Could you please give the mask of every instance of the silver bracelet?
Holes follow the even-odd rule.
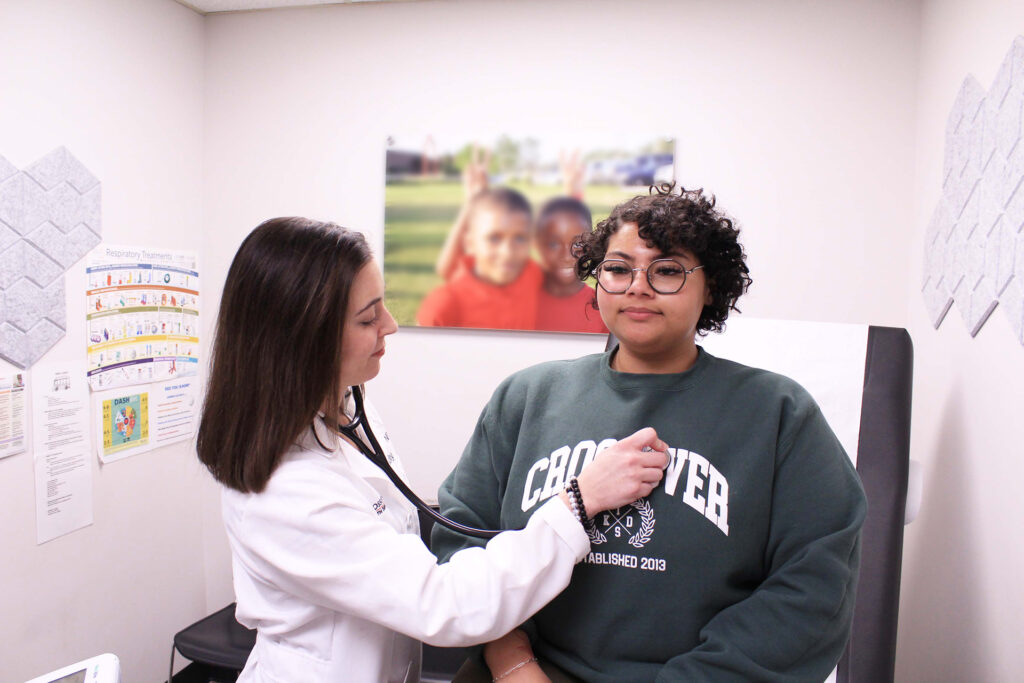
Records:
[[[492,679],[492,683],[496,683],[501,680],[504,679],[520,669],[532,663],[538,662],[537,656],[535,656],[517,664],[507,671]]]

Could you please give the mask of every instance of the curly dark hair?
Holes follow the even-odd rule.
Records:
[[[599,222],[593,231],[583,235],[574,247],[577,258],[575,269],[579,279],[587,279],[605,257],[609,240],[625,223],[637,223],[639,236],[650,246],[667,254],[681,248],[691,252],[702,265],[712,300],[710,304],[704,306],[697,324],[697,333],[702,336],[712,331],[721,332],[731,309],[740,312],[735,304],[752,282],[745,260],[746,256],[738,238],[740,232],[731,219],[715,208],[715,196],[706,196],[701,189],[688,191],[681,187],[675,193],[675,184],[668,183],[652,187],[649,194],[634,197],[616,206],[605,220]]]

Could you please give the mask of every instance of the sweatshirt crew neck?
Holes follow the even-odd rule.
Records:
[[[606,352],[601,356],[600,375],[603,381],[615,391],[685,391],[700,384],[707,369],[714,359],[698,345],[697,347],[698,355],[693,365],[685,371],[678,373],[628,373],[614,370],[610,365],[618,347]]]

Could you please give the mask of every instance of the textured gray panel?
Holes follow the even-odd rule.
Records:
[[[988,241],[986,258],[988,271],[994,273],[993,285],[997,295],[1002,294],[1014,273],[1014,235],[1007,223],[1000,220]]]
[[[985,91],[974,77],[968,76],[961,86],[947,122],[946,142],[947,148],[951,148],[951,154],[947,157],[949,166],[944,186],[956,217],[962,212],[980,176],[980,146],[984,120],[978,116],[983,109]]]
[[[48,194],[48,200],[50,204],[50,222],[66,234],[77,224],[81,210],[79,206],[82,202],[82,196],[76,189],[66,182],[62,182],[54,187]]]
[[[3,322],[0,326],[0,357],[17,366],[23,368],[29,367],[30,355],[27,350],[28,340],[26,335],[15,328],[9,323]]]
[[[982,280],[971,294],[970,299],[969,312],[965,317],[965,323],[971,336],[975,337],[997,306],[998,302],[995,292],[990,280],[986,278]]]
[[[48,304],[49,308],[42,312],[44,317],[52,322],[58,327],[64,330],[67,330],[67,317],[65,287],[65,282],[64,278],[59,278],[43,290],[42,295],[44,301]]]
[[[1006,174],[1006,161],[998,155],[993,155],[984,169],[977,189],[978,199],[978,226],[984,235],[989,235],[994,229],[1002,213],[1004,204],[1004,191],[1002,179]]]
[[[27,332],[41,319],[47,317],[51,306],[43,297],[43,289],[25,278],[21,278],[5,291],[6,302],[9,307],[7,321],[23,332]]]
[[[927,280],[923,289],[923,293],[926,307],[933,326],[937,329],[947,314],[953,302],[953,298],[946,290],[939,281],[930,279]]]
[[[1007,317],[1018,341],[1024,344],[1024,280],[1014,278],[1000,297],[1000,308]]]
[[[77,213],[74,221],[76,225],[81,224],[88,226],[91,231],[97,235],[102,235],[101,224],[101,186],[98,184],[88,190],[84,191],[77,205]]]
[[[1024,232],[1018,232],[1014,237],[1015,244],[1014,251],[1015,258],[1014,265],[1014,272],[1015,278],[1024,281]]]
[[[943,276],[943,281],[950,295],[954,298],[954,302],[959,302],[960,296],[970,291],[970,287],[964,285],[967,269],[967,243],[964,227],[958,223],[947,245]]]
[[[26,235],[46,219],[49,212],[49,203],[45,193],[39,185],[24,173],[18,173],[4,181],[0,186],[0,221],[11,227],[21,235]]]
[[[988,96],[993,102],[997,106],[1002,103],[1011,85],[1013,69],[1016,40],[1001,64],[999,69],[988,92]],[[1021,40],[1018,36],[1017,40]]]
[[[63,275],[64,270],[60,264],[42,252],[26,240],[22,239],[11,248],[0,254],[0,267],[6,272],[0,283],[0,287],[8,288],[17,278],[27,278],[44,288]]]
[[[41,252],[47,255],[61,265],[65,269],[77,260],[76,251],[65,235],[51,223],[46,222],[25,238]]]
[[[979,230],[975,230],[966,242],[965,277],[965,285],[970,290],[976,289],[985,275],[986,269],[986,251],[987,241],[983,232]]]
[[[0,156],[0,293],[3,297],[3,305],[0,309],[0,356],[21,367],[29,367],[63,336],[66,325],[66,299],[63,272],[100,242],[101,220],[101,188],[97,179],[66,149],[60,146],[21,172]]]
[[[1024,37],[1017,36],[1011,46],[1008,56],[1012,63],[1013,73],[1011,77],[1012,81],[1019,82],[1024,81]]]
[[[980,181],[980,176],[971,180],[972,184],[959,217],[957,220],[958,228],[963,231],[963,238],[968,239],[972,236],[978,226],[980,218],[980,202],[981,192],[979,191]],[[962,186],[966,186],[965,182]]]
[[[1008,158],[1020,139],[1021,129],[1022,107],[1024,107],[1024,85],[1014,84],[996,112],[995,131],[995,137],[996,149],[1004,158]]]
[[[18,241],[20,237],[16,232],[5,224],[0,221],[0,252],[4,251],[10,247]]]
[[[976,335],[997,306],[1005,311],[1019,340],[1024,343],[1024,191],[1024,37],[1016,37],[987,93],[971,75],[965,78],[950,109],[946,127],[941,196],[925,233],[922,295],[933,326],[939,327],[951,305],[956,306],[971,335]]]
[[[26,168],[25,173],[39,184],[44,190],[49,191],[68,178],[69,173],[68,154],[64,146],[55,149]]]
[[[1024,224],[1024,182],[1021,182],[1010,197],[1004,211],[1006,221],[1013,230],[1019,231]]]
[[[946,202],[940,198],[927,228],[925,238],[925,254],[922,291],[929,316],[933,326],[937,328],[944,318],[953,302],[952,298],[943,283],[943,271],[947,236],[955,225],[952,219]]]
[[[69,261],[68,266],[82,258],[93,248],[99,244],[101,240],[100,236],[92,231],[85,224],[78,224],[67,236],[67,247],[66,252],[69,256]]]
[[[0,327],[0,357],[20,367],[25,368],[29,367],[57,342],[64,334],[64,330],[58,327],[48,320],[38,321],[27,333],[19,330],[9,323],[3,323]]]
[[[99,181],[83,164],[68,151],[64,149],[66,156],[66,181],[81,194],[85,194],[93,189],[98,189]]]
[[[16,281],[24,276],[24,263],[23,252],[26,244],[20,239],[0,253],[0,289],[5,289],[9,287]]]
[[[19,172],[17,168],[2,156],[0,156],[0,183],[1,183]]]
[[[31,366],[38,359],[64,336],[65,330],[57,326],[51,321],[44,319],[37,322],[26,334],[25,351],[28,356],[27,366]]]
[[[25,175],[19,172],[0,182],[0,222],[21,234],[23,224],[24,204],[25,193],[23,189],[26,180]]]

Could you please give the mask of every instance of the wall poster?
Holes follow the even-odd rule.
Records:
[[[0,458],[22,453],[26,451],[25,434],[25,373],[15,372],[9,375],[0,375]]]
[[[99,436],[96,442],[98,455],[102,463],[108,463],[151,450],[153,446],[150,436],[150,392],[148,387],[134,389],[109,391],[94,395],[94,417],[98,418]]]
[[[38,364],[33,371],[33,443],[36,497],[37,544],[41,544],[93,523],[92,467],[89,458],[89,392],[86,381],[83,362],[79,361],[69,364]]]
[[[87,257],[87,326],[88,373],[90,386],[94,391],[129,385],[158,381],[198,374],[199,275],[196,253],[123,246],[101,245]]]

